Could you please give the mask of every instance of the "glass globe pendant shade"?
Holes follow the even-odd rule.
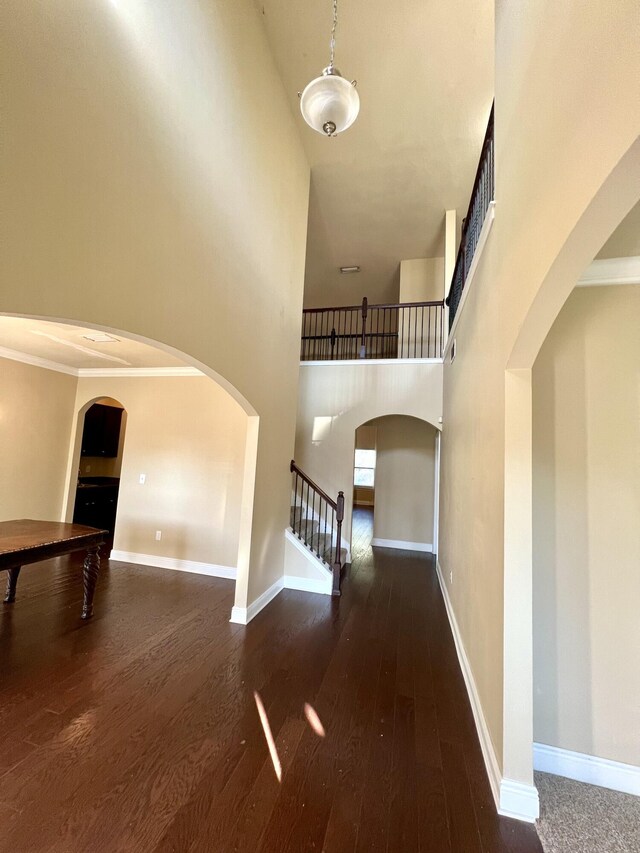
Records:
[[[355,85],[342,77],[335,67],[330,66],[323,71],[323,75],[314,79],[304,88],[300,98],[300,106],[303,117],[308,125],[318,132],[331,137],[345,130],[353,124],[359,112],[360,100]]]

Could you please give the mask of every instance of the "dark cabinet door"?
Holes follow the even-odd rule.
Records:
[[[113,534],[115,525],[118,495],[118,485],[107,485],[93,488],[77,488],[74,510],[73,521],[75,523],[108,530]]]
[[[81,455],[95,457],[99,456],[106,457],[117,457],[122,415],[122,409],[99,404],[95,404],[87,410],[85,417],[82,441]]]

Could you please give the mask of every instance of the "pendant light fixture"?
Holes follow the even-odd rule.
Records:
[[[323,71],[322,75],[312,80],[305,88],[300,96],[300,106],[303,117],[308,125],[319,133],[332,137],[345,130],[353,124],[359,112],[360,102],[356,87],[356,81],[348,82],[334,65],[335,45],[335,35],[337,24],[337,0],[333,0],[333,21],[330,42],[330,63]]]

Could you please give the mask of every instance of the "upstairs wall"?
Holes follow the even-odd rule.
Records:
[[[59,319],[128,333],[173,347],[227,382],[248,413],[261,419],[250,431],[258,440],[256,480],[247,476],[248,522],[253,524],[249,576],[237,587],[244,607],[281,576],[289,501],[288,463],[294,446],[299,347],[307,221],[309,169],[263,29],[260,11],[251,0],[177,0],[86,3],[7,0],[1,7],[0,73],[4,95],[0,280],[0,312]]]

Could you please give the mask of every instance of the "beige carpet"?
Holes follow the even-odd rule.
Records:
[[[537,828],[545,853],[640,853],[640,798],[544,773],[535,773],[535,782],[539,792],[541,816],[537,823]]]

